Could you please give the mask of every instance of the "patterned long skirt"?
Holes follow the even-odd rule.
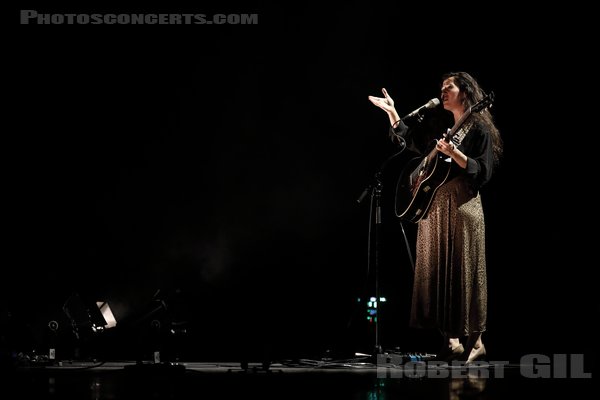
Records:
[[[484,216],[480,196],[472,194],[464,178],[459,176],[446,183],[438,189],[426,216],[419,222],[416,246],[416,261],[410,326],[418,328],[436,328],[451,337],[458,337],[472,333],[485,331],[487,316],[487,287],[485,245],[485,229]]]

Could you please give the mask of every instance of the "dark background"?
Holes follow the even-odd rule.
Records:
[[[107,300],[121,325],[90,346],[97,357],[147,357],[144,338],[151,318],[186,323],[187,334],[177,338],[181,358],[193,359],[257,357],[319,357],[328,349],[341,354],[371,350],[374,341],[364,308],[356,300],[374,293],[373,262],[368,272],[369,199],[358,205],[357,199],[381,163],[396,150],[387,137],[388,117],[366,99],[386,87],[403,115],[438,95],[443,72],[465,70],[477,78],[485,90],[496,92],[493,114],[505,140],[505,159],[493,180],[482,191],[488,234],[489,320],[485,338],[490,358],[511,360],[528,353],[593,353],[591,325],[598,316],[598,303],[594,296],[592,244],[597,219],[593,200],[594,115],[597,78],[591,76],[591,28],[581,8],[524,10],[506,5],[486,13],[477,8],[338,3],[326,8],[309,5],[273,6],[263,4],[150,7],[65,7],[19,6],[45,12],[138,12],[259,13],[259,25],[115,26],[19,26],[17,10],[12,15],[7,77],[7,117],[4,134],[6,258],[3,270],[3,323],[10,348],[43,350],[49,319],[61,320],[61,335],[71,336],[61,306],[75,292],[86,301]],[[407,329],[412,276],[399,225],[391,208],[392,187],[399,165],[392,163],[384,175],[383,222],[380,238],[379,280],[381,292],[388,299],[380,317],[380,344],[408,351],[435,351],[439,345],[435,334]],[[158,298],[165,300],[169,310],[150,314]],[[563,29],[565,19],[575,26]],[[411,239],[415,227],[406,226]]]

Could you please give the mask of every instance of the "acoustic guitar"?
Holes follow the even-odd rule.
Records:
[[[400,219],[416,223],[422,219],[426,214],[434,196],[439,187],[445,183],[450,173],[451,159],[434,147],[425,157],[416,157],[409,161],[401,173],[396,186],[396,195],[395,202],[396,214]],[[469,107],[461,117],[442,139],[449,142],[455,138],[473,113],[480,112],[492,105],[494,98],[494,93],[492,92],[475,104]]]

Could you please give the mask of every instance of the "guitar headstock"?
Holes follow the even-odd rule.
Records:
[[[485,109],[486,108],[491,107],[492,104],[495,96],[493,91],[492,91],[481,100],[475,104],[470,107],[471,112],[479,112]]]

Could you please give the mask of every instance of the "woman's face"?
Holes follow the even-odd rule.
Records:
[[[441,97],[443,104],[444,109],[451,111],[454,110],[463,110],[464,108],[462,104],[462,96],[460,90],[454,81],[453,77],[444,80],[442,84],[441,93]]]

